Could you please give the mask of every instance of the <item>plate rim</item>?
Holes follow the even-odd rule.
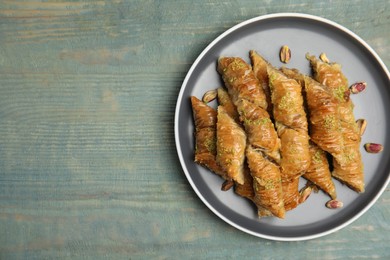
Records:
[[[181,167],[186,176],[187,181],[188,181],[198,197],[212,212],[224,221],[237,229],[254,236],[275,241],[301,241],[314,239],[328,235],[346,227],[359,218],[373,206],[386,189],[390,181],[390,174],[389,174],[385,183],[372,200],[359,212],[343,223],[326,231],[320,232],[315,234],[295,237],[275,236],[259,233],[245,228],[230,220],[213,207],[206,199],[199,190],[195,184],[186,166],[182,151],[181,150],[179,134],[179,122],[180,106],[183,100],[184,93],[189,80],[193,72],[203,58],[209,51],[212,48],[225,37],[237,30],[249,24],[265,20],[279,18],[300,18],[309,19],[329,25],[347,34],[357,41],[366,49],[367,49],[379,64],[390,80],[390,73],[385,64],[373,48],[369,45],[358,35],[349,29],[329,19],[314,15],[303,13],[282,12],[280,13],[273,13],[254,17],[241,22],[233,26],[226,30],[209,43],[198,56],[189,69],[180,88],[175,110],[174,125],[175,144]]]

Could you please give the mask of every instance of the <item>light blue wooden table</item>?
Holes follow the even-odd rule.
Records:
[[[265,259],[299,259],[390,258],[390,192],[388,188],[373,207],[359,219],[340,231],[318,239],[301,242],[274,242],[251,236],[231,227],[213,214],[196,196],[184,175],[176,153],[173,130],[174,111],[179,90],[189,68],[201,51],[217,36],[237,23],[256,16],[278,12],[303,12],[328,18],[350,29],[370,44],[389,68],[390,64],[390,0],[344,1],[340,0],[326,1],[281,0],[267,1],[140,1],[72,1],[0,1],[0,259],[199,259],[242,258]]]

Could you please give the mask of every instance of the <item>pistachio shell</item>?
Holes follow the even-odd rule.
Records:
[[[361,136],[363,135],[366,129],[367,125],[367,121],[364,119],[359,119],[356,121],[357,127],[358,125],[359,132]]]
[[[365,90],[365,89],[367,85],[367,83],[365,82],[359,82],[352,84],[350,87],[350,92],[353,94],[357,94]]]
[[[215,89],[211,90],[210,90],[206,92],[205,92],[202,98],[202,100],[204,103],[208,103],[216,99],[217,97],[217,90]]]
[[[322,61],[326,63],[330,63],[330,62],[325,53],[321,53],[319,57],[321,60]]]
[[[307,186],[303,188],[300,192],[300,196],[299,203],[302,203],[306,201],[311,194],[312,190],[313,192],[313,187],[311,186]]]
[[[291,52],[290,48],[286,45],[283,45],[280,50],[280,58],[281,62],[286,63],[288,63],[290,61],[291,57]]]
[[[221,189],[222,191],[226,191],[230,189],[234,184],[234,181],[230,180],[227,180],[222,184]]]
[[[373,143],[366,143],[364,146],[365,150],[369,153],[379,153],[383,151],[383,146],[381,144]]]
[[[330,200],[326,203],[326,207],[332,209],[342,208],[343,206],[343,202],[335,199],[334,200]]]

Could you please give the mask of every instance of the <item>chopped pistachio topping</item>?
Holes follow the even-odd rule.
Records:
[[[264,125],[270,122],[272,121],[268,118],[261,118],[256,120],[252,120],[245,118],[244,119],[244,124],[248,126],[254,125],[257,126]]]
[[[264,187],[265,190],[267,190],[275,188],[275,184],[273,180],[271,179],[266,179],[258,177],[255,178],[257,182],[256,184],[256,188],[258,188],[257,186],[259,185]]]
[[[345,154],[345,160],[348,164],[349,163],[355,160],[355,154],[353,151],[350,153]]]
[[[344,97],[346,89],[344,85],[343,87],[342,85],[338,87],[333,90],[333,96],[337,98],[340,102],[345,102],[345,97]]]
[[[232,148],[226,148],[222,146],[220,146],[218,152],[221,154],[235,154],[234,149]]]
[[[269,76],[269,80],[270,88],[273,88],[273,82],[277,77],[278,76],[274,73],[271,73]]]
[[[231,83],[235,81],[236,79],[236,77],[231,77],[231,79],[230,77],[228,81]]]
[[[299,152],[299,150],[296,145],[293,145],[292,143],[290,150],[291,153],[295,154]]]
[[[215,154],[216,150],[216,138],[209,138],[204,141],[205,148],[206,146],[207,151],[213,154]]]
[[[328,116],[325,116],[323,123],[325,128],[330,129],[335,129],[336,125],[337,125],[337,121],[336,117],[331,115],[326,115]]]
[[[286,95],[285,95],[281,98],[279,103],[278,106],[279,109],[286,109],[291,108],[294,104],[292,94],[289,92],[287,92]]]
[[[321,162],[321,158],[323,153],[321,150],[317,150],[313,156],[312,157],[312,161],[315,163],[319,163]]]
[[[244,63],[237,59],[235,59],[231,64],[231,69],[234,71],[239,70],[246,67]]]
[[[231,165],[233,161],[232,159],[225,159],[225,164],[227,165]]]

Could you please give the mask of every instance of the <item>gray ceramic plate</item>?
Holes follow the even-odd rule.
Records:
[[[198,57],[187,74],[178,97],[175,118],[175,137],[178,154],[184,172],[189,182],[196,193],[209,209],[226,222],[240,230],[259,237],[275,240],[293,241],[310,239],[326,235],[342,228],[358,218],[374,204],[389,183],[390,153],[386,148],[381,154],[369,154],[364,151],[363,144],[367,142],[374,142],[383,144],[385,148],[390,146],[390,136],[385,134],[390,127],[389,113],[390,109],[390,79],[389,72],[376,53],[359,37],[344,27],[323,18],[302,14],[283,13],[258,17],[239,24],[228,30],[213,41]],[[288,213],[283,221],[274,217],[258,219],[254,206],[246,200],[234,194],[232,190],[225,192],[220,190],[223,180],[209,171],[193,163],[194,131],[191,107],[189,97],[193,95],[201,98],[204,92],[221,86],[222,82],[216,70],[217,59],[221,56],[240,56],[249,62],[248,53],[251,49],[256,50],[275,66],[281,66],[278,55],[280,47],[286,44],[292,51],[292,60],[287,66],[297,68],[304,73],[310,73],[309,65],[304,55],[308,52],[317,56],[324,51],[330,60],[339,62],[343,67],[343,71],[351,83],[359,81],[366,81],[369,87],[363,92],[352,96],[355,107],[355,118],[365,118],[368,122],[368,127],[362,139],[362,152],[365,169],[366,192],[362,194],[357,194],[335,180],[338,198],[345,203],[343,208],[335,210],[327,209],[324,204],[330,199],[322,192],[312,194],[306,202]]]

